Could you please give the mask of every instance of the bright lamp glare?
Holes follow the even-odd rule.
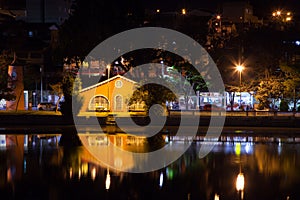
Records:
[[[236,65],[236,69],[240,72],[243,71],[244,67],[242,65],[238,65],[237,67]]]
[[[244,184],[245,180],[244,179],[244,175],[241,173],[239,173],[236,181],[236,187],[237,191],[241,191],[244,190]]]

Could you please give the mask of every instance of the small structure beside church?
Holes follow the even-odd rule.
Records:
[[[128,103],[130,98],[137,87],[138,86],[137,82],[120,75],[117,75],[107,80],[88,87],[81,90],[80,93],[84,98],[83,105],[80,112],[99,111],[122,112],[128,112]]]

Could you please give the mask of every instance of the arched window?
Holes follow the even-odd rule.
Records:
[[[109,110],[109,103],[107,98],[103,96],[94,96],[91,100],[89,104],[89,110],[94,111],[104,111]]]
[[[122,111],[123,105],[123,97],[120,95],[116,95],[115,98],[115,110],[118,111]]]

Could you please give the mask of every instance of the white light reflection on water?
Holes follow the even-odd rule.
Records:
[[[164,180],[164,177],[163,172],[161,172],[159,182],[159,187],[162,188]]]

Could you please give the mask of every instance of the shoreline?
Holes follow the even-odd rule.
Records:
[[[76,119],[79,128],[77,131],[73,121],[74,120],[66,120],[63,116],[59,115],[0,115],[0,134],[41,134],[45,133],[54,134],[60,133],[68,131],[86,132],[99,133],[99,125],[98,127],[89,122],[89,118],[81,116]],[[248,117],[236,116],[227,116],[223,127],[222,135],[261,135],[272,136],[276,135],[291,136],[300,136],[300,118],[296,117],[281,117],[271,116],[267,117],[255,116]],[[176,134],[178,128],[180,124],[180,117],[171,116],[167,118],[165,126],[161,132],[166,133]],[[210,116],[201,116],[200,119],[197,135],[205,135],[210,124]],[[149,123],[149,117],[132,117],[133,121],[142,128]],[[107,133],[106,117],[98,117],[97,119],[103,131]],[[132,134],[136,133],[143,132],[143,129],[133,129]],[[113,127],[116,133],[123,132],[117,127]],[[190,120],[192,125],[193,116],[185,116]],[[185,124],[184,126],[189,126],[189,124]]]
[[[230,126],[255,127],[281,127],[300,128],[300,117],[280,116],[226,116],[224,124],[225,127]],[[63,126],[74,125],[73,119],[67,119],[61,115],[0,115],[0,127],[13,126]],[[146,126],[150,121],[150,117],[136,116],[131,116],[132,120],[137,124],[141,126]],[[166,120],[166,126],[176,126],[180,125],[180,116],[169,116]],[[94,119],[91,123],[91,117],[80,116],[76,118],[77,124],[84,125],[93,125]],[[200,116],[199,126],[209,126],[210,122],[211,116]],[[190,122],[194,126],[193,120],[195,116],[182,116],[187,119],[187,123],[183,124],[188,126]],[[98,123],[101,125],[106,125],[106,117],[97,117]],[[213,116],[216,120],[220,119],[220,120],[224,119],[224,116]],[[119,117],[120,121],[124,120],[131,117]]]

